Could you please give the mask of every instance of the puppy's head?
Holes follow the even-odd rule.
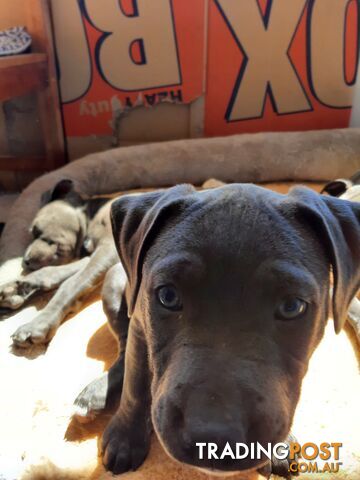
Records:
[[[196,442],[215,442],[221,451],[227,442],[235,449],[235,442],[264,444],[284,441],[290,429],[302,382],[312,353],[322,337],[328,315],[330,275],[332,269],[334,282],[332,303],[335,328],[338,333],[344,323],[348,304],[359,286],[360,236],[360,208],[357,204],[319,195],[305,188],[294,189],[289,195],[280,195],[255,186],[238,184],[203,192],[195,192],[191,186],[178,186],[166,191],[119,199],[112,206],[112,224],[115,241],[129,280],[128,301],[130,315],[142,324],[147,344],[152,382],[152,421],[158,436],[167,452],[177,460],[199,467],[224,471],[236,471],[258,468],[265,460],[200,459]]]
[[[44,194],[42,200],[43,206],[36,215],[30,228],[33,239],[26,251],[24,256],[23,263],[24,268],[28,270],[36,270],[45,266],[56,265],[61,265],[69,262],[79,256],[80,250],[86,230],[86,219],[83,213],[83,201],[80,195],[75,191],[73,181],[65,179],[57,183],[52,190]]]

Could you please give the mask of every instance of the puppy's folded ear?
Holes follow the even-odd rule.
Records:
[[[85,199],[76,189],[74,181],[70,179],[65,178],[56,183],[53,188],[43,193],[41,197],[41,204],[44,205],[53,201],[58,200],[66,200],[70,203],[75,205],[82,204]]]
[[[340,331],[346,321],[348,306],[360,287],[360,203],[320,195],[306,188],[293,188],[288,197],[295,201],[296,207],[296,215],[313,231],[324,248],[328,260],[332,268],[334,285],[332,298],[333,314],[336,334]]]
[[[61,199],[65,198],[68,194],[74,190],[74,182],[70,179],[62,179],[50,190],[44,192],[41,199],[43,204],[49,203],[52,201]]]
[[[342,179],[337,179],[326,184],[321,191],[322,194],[326,193],[331,196],[339,197],[346,192],[346,190],[352,186],[352,182],[350,180]]]
[[[121,260],[127,275],[131,294],[128,306],[130,317],[133,313],[141,281],[143,261],[148,250],[165,224],[178,215],[185,209],[189,196],[196,191],[191,185],[180,185],[170,189],[137,195],[129,195],[121,197],[113,202],[111,209],[111,222],[114,239]]]

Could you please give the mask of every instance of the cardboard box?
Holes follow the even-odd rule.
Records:
[[[66,135],[72,156],[77,156],[85,150],[103,149],[109,146],[188,137],[224,135],[247,132],[301,130],[344,127],[360,124],[360,88],[357,82],[359,47],[359,3],[354,0],[195,0],[85,0],[78,2],[70,0],[52,0],[53,14]]]

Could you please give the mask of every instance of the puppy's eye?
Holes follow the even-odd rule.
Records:
[[[49,239],[44,239],[45,242],[50,246],[54,245],[55,243],[53,240]]]
[[[162,306],[170,310],[176,311],[181,309],[182,305],[180,297],[175,287],[171,285],[168,285],[157,288],[157,296],[158,300]]]
[[[285,320],[291,320],[299,317],[305,313],[307,309],[308,305],[305,301],[299,298],[295,297],[290,297],[283,300],[279,305],[276,312],[278,318]]]
[[[38,238],[41,234],[41,230],[35,225],[34,225],[31,230],[31,235],[32,233],[33,238]]]

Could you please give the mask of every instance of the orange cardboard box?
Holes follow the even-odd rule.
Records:
[[[344,127],[360,124],[360,83],[356,81],[358,77],[359,37],[359,2],[355,0],[154,0],[84,0],[77,2],[66,0],[52,0],[65,128],[67,137],[90,137],[113,135],[117,122],[139,107],[155,111],[157,106],[165,103],[175,107],[164,123],[178,124],[179,105],[191,107],[200,98],[197,108],[198,129],[183,127],[180,136],[224,135],[247,132],[299,130]],[[136,120],[132,140],[138,135],[142,141],[140,130],[150,130],[156,126],[157,117],[148,114],[143,123]],[[185,121],[192,122],[190,114]]]

